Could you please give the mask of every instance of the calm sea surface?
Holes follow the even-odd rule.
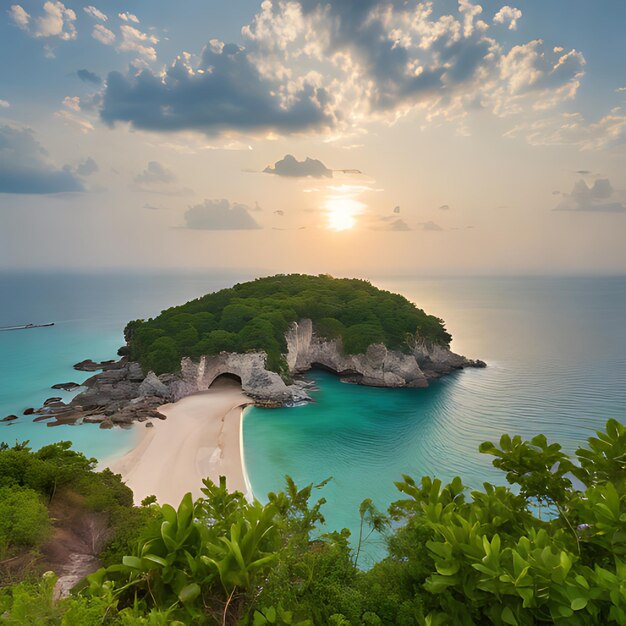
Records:
[[[247,467],[255,494],[261,498],[267,491],[280,489],[286,473],[302,485],[333,477],[321,494],[328,500],[325,511],[329,528],[357,527],[359,502],[370,496],[383,509],[398,496],[393,483],[403,475],[437,475],[445,479],[460,475],[469,486],[479,486],[485,480],[503,482],[477,448],[481,442],[507,432],[528,437],[542,432],[572,451],[611,416],[626,422],[626,277],[587,278],[515,278],[371,279],[375,285],[404,294],[428,312],[444,318],[454,338],[452,349],[488,363],[488,369],[463,371],[422,390],[373,389],[343,384],[324,371],[310,374],[320,387],[313,404],[298,408],[274,410],[250,409],[244,419],[244,444]],[[69,381],[81,382],[89,375],[74,371],[71,364],[86,358],[112,359],[122,342],[122,330],[127,320],[155,315],[162,309],[250,277],[207,273],[179,275],[0,275],[0,326],[55,321],[54,328],[0,332],[0,417],[39,404],[50,395],[71,396],[48,389],[53,383]],[[10,424],[0,424],[0,441],[30,440],[35,446],[62,439],[74,441],[77,448],[100,459],[125,452],[132,444],[132,432],[104,431],[87,425],[49,428],[25,416]],[[371,544],[367,552],[371,559],[380,553],[379,546]]]

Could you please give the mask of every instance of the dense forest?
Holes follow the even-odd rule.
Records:
[[[360,505],[361,530],[349,543],[349,532],[327,532],[324,527],[324,501],[313,494],[323,494],[323,484],[299,489],[288,477],[285,492],[269,494],[266,503],[247,502],[240,492],[229,493],[223,480],[218,485],[204,480],[203,497],[194,501],[188,493],[176,508],[147,499],[142,507],[132,507],[127,489],[112,474],[94,472],[91,462],[62,444],[31,452],[24,445],[0,449],[0,566],[5,575],[0,594],[0,624],[82,626],[109,625],[280,625],[319,626],[386,625],[459,626],[558,624],[565,626],[626,625],[626,427],[613,420],[570,459],[558,443],[549,443],[542,434],[529,441],[505,435],[496,443],[486,442],[480,448],[505,475],[510,487],[484,484],[481,490],[469,491],[458,477],[446,485],[428,476],[417,482],[406,475],[396,484],[400,497],[384,515],[367,499]],[[68,599],[53,600],[54,574],[37,575],[37,553],[51,531],[50,508],[57,498],[68,498],[71,493],[81,496],[81,506],[109,513],[110,534],[101,548],[105,566],[77,585]],[[360,550],[373,532],[386,537],[389,555],[366,572],[359,568]],[[7,574],[9,560],[21,557],[23,566]]]
[[[325,275],[316,276],[293,274],[262,278],[203,296],[186,304],[168,309],[153,319],[129,322],[124,333],[129,347],[122,349],[146,369],[161,373],[177,371],[182,356],[197,358],[222,352],[264,351],[267,355],[267,368],[287,376],[283,355],[286,351],[285,334],[292,322],[307,318],[312,320],[316,334],[329,339],[340,338],[346,354],[362,354],[371,343],[383,343],[391,349],[408,351],[412,342],[420,338],[433,343],[448,345],[451,339],[442,320],[427,314],[402,296],[378,289],[365,280],[351,279],[338,279]]]

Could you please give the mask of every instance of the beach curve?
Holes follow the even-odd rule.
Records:
[[[194,497],[201,496],[202,479],[209,477],[216,483],[220,476],[225,476],[229,491],[241,491],[249,498],[253,497],[245,468],[242,429],[243,409],[254,401],[243,393],[240,386],[230,381],[221,382],[207,391],[190,395],[176,402],[161,406],[158,411],[166,416],[166,420],[152,420],[153,428],[146,428],[144,424],[135,425],[140,434],[137,444],[125,455],[106,464],[115,473],[121,474],[125,482],[133,491],[135,503],[139,504],[147,496],[154,495],[160,504],[168,503],[177,506],[185,493],[191,492]]]

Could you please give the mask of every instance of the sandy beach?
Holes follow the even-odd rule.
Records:
[[[242,410],[251,401],[236,383],[225,381],[210,390],[186,397],[175,403],[164,405],[158,410],[166,416],[167,420],[153,420],[154,427],[146,429],[145,424],[138,424],[139,440],[136,446],[124,456],[111,462],[109,466],[111,470],[122,475],[126,483],[133,491],[136,504],[149,495],[155,495],[160,503],[178,504],[185,493],[191,491],[194,497],[201,496],[202,479],[208,477],[217,482],[220,475],[226,475],[228,490],[238,490],[251,495],[244,468],[241,435]]]

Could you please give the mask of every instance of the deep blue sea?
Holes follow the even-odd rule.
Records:
[[[392,483],[403,475],[437,475],[445,479],[461,474],[466,484],[478,488],[484,480],[502,482],[502,478],[490,465],[490,459],[476,452],[480,443],[506,432],[529,437],[541,431],[572,451],[611,416],[626,422],[626,277],[370,278],[375,285],[404,294],[428,312],[445,319],[456,351],[488,362],[487,369],[464,371],[450,376],[424,390],[394,390],[365,388],[340,383],[329,373],[312,372],[320,390],[315,393],[315,403],[291,409],[247,411],[244,421],[244,445],[247,467],[255,494],[261,499],[268,491],[280,489],[286,473],[302,485],[333,477],[321,494],[329,501],[324,508],[329,529],[357,528],[359,503],[368,496],[382,509],[399,496]],[[0,417],[39,404],[50,395],[70,395],[49,390],[51,384],[68,381],[82,382],[88,375],[73,371],[72,364],[85,358],[112,359],[122,342],[122,330],[127,320],[155,315],[162,309],[251,277],[197,272],[193,274],[42,275],[0,275],[0,326],[55,321],[53,328],[0,332]],[[0,441],[30,440],[35,446],[62,439],[72,440],[80,450],[101,459],[125,452],[132,444],[132,431],[103,431],[88,425],[49,428],[24,416],[9,424],[0,424]],[[381,554],[375,542],[367,550],[370,559]]]

